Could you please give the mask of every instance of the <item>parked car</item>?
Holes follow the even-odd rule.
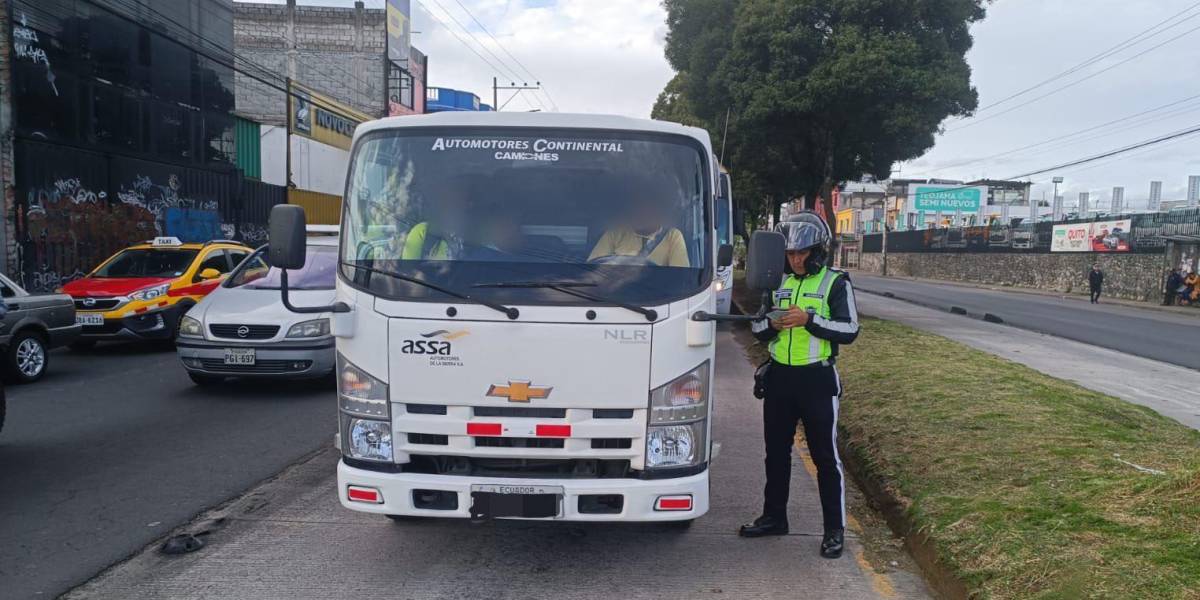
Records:
[[[78,349],[91,348],[97,341],[116,340],[174,340],[180,317],[216,287],[253,250],[237,241],[219,240],[202,243],[184,243],[174,237],[160,237],[153,240],[124,249],[108,259],[87,276],[66,284],[62,290],[74,298],[77,322],[83,326],[82,336],[71,348]]]
[[[330,313],[299,315],[286,309],[280,299],[280,270],[268,265],[265,245],[244,261],[222,286],[189,311],[182,319],[176,344],[178,353],[191,379],[198,385],[216,384],[229,377],[316,378],[331,377],[335,366],[334,340],[330,331]],[[297,306],[329,305],[333,302],[338,253],[336,236],[309,237],[305,267],[288,271],[290,301]]]
[[[76,323],[74,305],[70,296],[63,294],[31,294],[5,276],[0,275],[0,291],[6,310],[0,317],[0,368],[8,381],[15,383],[29,383],[40,379],[45,373],[49,363],[49,350],[70,344],[79,337],[82,327]]]

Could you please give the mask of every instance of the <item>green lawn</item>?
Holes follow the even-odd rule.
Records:
[[[860,463],[905,501],[911,521],[930,537],[943,564],[983,598],[1200,598],[1200,433],[1154,412],[1068,383],[933,335],[890,322],[867,319],[858,343],[844,348],[839,364],[845,388],[840,424]],[[1163,472],[1149,474],[1127,463]]]

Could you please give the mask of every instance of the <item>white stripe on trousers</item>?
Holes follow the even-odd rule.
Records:
[[[832,397],[833,407],[833,416],[832,433],[833,451],[840,477],[840,483],[841,513],[843,529],[847,528],[847,522],[845,504],[845,477],[842,463],[838,449],[838,422],[840,407],[840,396],[842,389],[839,376],[836,367],[833,367],[838,393]]]

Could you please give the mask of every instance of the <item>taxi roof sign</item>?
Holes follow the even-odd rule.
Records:
[[[182,246],[183,242],[177,237],[164,236],[154,237],[151,243],[154,246]]]

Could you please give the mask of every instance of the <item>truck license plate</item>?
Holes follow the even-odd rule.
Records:
[[[560,486],[513,485],[505,484],[480,484],[471,486],[471,491],[507,495],[564,495],[564,488]]]
[[[104,326],[104,319],[102,315],[98,314],[84,314],[76,313],[76,324],[92,326]]]
[[[251,348],[245,349],[238,349],[226,348],[223,362],[227,365],[236,365],[251,366],[255,365],[256,360],[255,349]]]

